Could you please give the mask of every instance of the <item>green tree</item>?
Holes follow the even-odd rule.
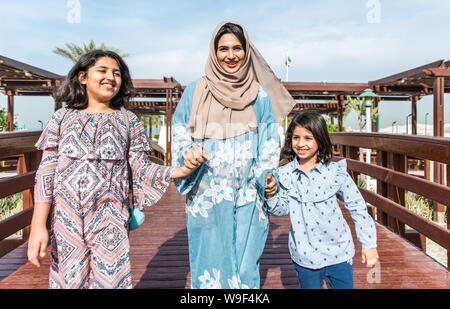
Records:
[[[5,108],[0,108],[0,132],[3,132],[7,130],[7,112]],[[13,129],[16,129],[17,125],[15,120],[13,124]]]
[[[356,112],[358,118],[359,126],[359,131],[362,132],[367,123],[366,114],[366,104],[365,99],[362,99],[358,97],[356,98],[352,98],[351,96],[347,96],[345,101],[344,102],[345,108],[344,117],[347,116],[350,111],[353,110]],[[371,116],[370,114],[371,121],[375,121],[378,117],[378,107],[372,107],[371,110]]]
[[[87,44],[83,42],[81,47],[73,43],[65,43],[66,48],[56,47],[53,53],[60,55],[69,59],[73,61],[73,62],[77,62],[83,55],[91,51],[100,49],[101,50],[109,50],[117,53],[123,58],[129,56],[129,54],[125,54],[121,52],[121,50],[108,47],[102,42],[100,46],[96,46],[95,42],[92,40]]]
[[[337,124],[332,124],[331,122],[331,118],[329,118],[326,120],[328,131],[328,132],[332,133],[333,132],[339,132],[339,125]],[[343,131],[345,132],[345,128]]]

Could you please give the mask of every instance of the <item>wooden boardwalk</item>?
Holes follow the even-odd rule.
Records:
[[[190,287],[190,280],[187,237],[184,204],[184,199],[172,185],[158,204],[146,210],[146,222],[136,231],[130,233],[133,287],[139,289],[156,288],[184,289]],[[354,259],[355,289],[423,289],[450,289],[450,273],[442,266],[408,242],[377,223],[378,247],[381,264],[377,269],[369,269],[360,262],[360,244],[355,240],[356,252]],[[272,216],[269,236],[261,261],[261,288],[266,289],[298,289],[297,278],[289,254],[288,248],[289,216],[277,218]],[[48,285],[49,260],[48,255],[39,269],[26,262],[26,243],[0,259],[0,289],[46,289]],[[343,212],[353,230],[353,225],[347,212]]]

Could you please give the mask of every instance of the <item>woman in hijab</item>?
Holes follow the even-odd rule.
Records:
[[[277,189],[272,172],[278,165],[280,142],[277,124],[291,111],[295,102],[250,41],[246,29],[237,23],[223,22],[217,26],[212,35],[209,55],[205,69],[205,76],[187,86],[173,116],[173,165],[192,167],[200,165],[197,171],[187,177],[175,180],[175,184],[181,194],[187,194],[186,206],[191,278],[191,288],[260,288],[259,261],[264,248],[269,226],[269,218],[264,206],[264,194]]]

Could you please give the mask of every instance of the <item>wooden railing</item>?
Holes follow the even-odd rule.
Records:
[[[5,219],[0,222],[0,256],[5,254],[27,240],[29,235],[29,227],[31,220],[33,208],[33,192],[35,173],[41,159],[41,152],[37,151],[34,146],[42,131],[26,131],[22,132],[0,133],[0,160],[15,156],[19,157],[17,164],[17,175],[9,177],[0,178],[0,198],[4,198],[17,193],[22,192],[23,206],[23,210],[16,214]],[[21,230],[22,230],[22,239],[4,240],[6,238]]]
[[[376,193],[360,187],[362,194],[367,203],[376,209],[376,220],[394,232],[406,238],[405,224],[419,233],[419,240],[423,245],[425,237],[427,237],[447,250],[448,261],[450,260],[450,225],[448,220],[450,212],[450,180],[450,138],[425,137],[409,135],[399,135],[376,133],[331,133],[331,140],[341,157],[347,158],[347,166],[355,182],[360,174],[369,176],[377,180]],[[447,205],[447,226],[442,226],[410,210],[405,207],[405,196],[406,190],[431,200],[441,206],[437,209],[443,209],[443,205]],[[408,158],[427,160],[426,169],[429,165],[427,161],[433,161],[436,167],[434,173],[440,175],[440,184],[420,177],[408,175]],[[376,153],[376,165],[363,163],[359,159],[359,152],[369,148]],[[446,187],[443,180],[444,167],[446,168]],[[447,269],[450,270],[450,263],[447,262]],[[375,217],[375,212],[370,213]],[[335,160],[341,159],[337,156]]]
[[[0,199],[4,198],[17,193],[22,192],[23,202],[23,210],[18,213],[0,221],[0,257],[27,241],[29,236],[29,232],[33,209],[33,191],[36,172],[43,154],[34,147],[42,131],[24,131],[22,132],[16,132],[0,133],[0,161],[14,157],[18,157],[17,166],[17,175],[0,178]],[[150,160],[159,164],[164,164],[164,160],[165,156],[163,150],[156,144],[152,143],[153,151],[150,155]],[[5,239],[22,229],[22,235],[21,239]]]

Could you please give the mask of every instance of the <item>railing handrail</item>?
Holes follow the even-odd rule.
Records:
[[[379,210],[404,224],[406,224],[446,249],[450,253],[450,229],[442,226],[409,210],[403,205],[405,190],[428,198],[444,205],[450,206],[450,188],[447,186],[407,174],[406,162],[408,157],[434,161],[439,164],[447,164],[447,173],[450,169],[450,138],[379,133],[347,132],[349,133],[330,133],[332,145],[340,145],[341,156],[347,158],[347,168],[353,173],[366,175],[376,179],[379,184],[383,184],[390,188],[387,191],[377,187],[378,194],[360,187],[360,191],[367,202]],[[386,166],[370,164],[357,160],[357,155],[361,148],[367,148],[377,152],[377,156]],[[390,158],[389,164],[381,158],[386,156]],[[396,162],[394,156],[401,159],[400,163]],[[335,161],[343,158],[335,157]],[[446,179],[450,179],[448,174]]]
[[[333,144],[338,144],[355,147],[374,149],[381,151],[390,152],[407,155],[411,157],[434,161],[438,161],[446,164],[450,164],[450,138],[441,137],[421,136],[401,134],[373,133],[349,132],[343,133],[331,133],[330,135],[333,141]]]
[[[11,156],[18,155],[29,152],[34,152],[38,150],[34,146],[42,132],[43,131],[19,131],[15,132],[0,132],[0,160]]]

